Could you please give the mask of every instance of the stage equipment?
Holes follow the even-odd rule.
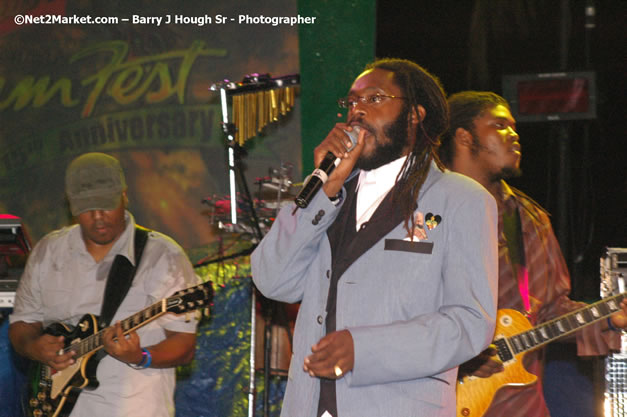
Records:
[[[617,417],[627,415],[627,334],[623,331],[621,334],[621,348],[619,353],[610,353],[605,360],[605,372],[604,417]],[[601,257],[600,264],[601,292],[601,297],[606,297],[619,294],[625,292],[625,279],[627,276],[627,248],[606,248],[606,253]]]
[[[503,95],[510,104],[512,114],[518,122],[535,122],[596,119],[596,78],[594,72],[558,72],[503,76]]]
[[[295,93],[300,81],[299,74],[272,78],[267,74],[255,74],[244,76],[243,82],[237,83],[226,80],[212,85],[209,90],[220,93],[222,114],[222,126],[227,140],[229,173],[231,225],[238,225],[236,177],[238,177],[242,190],[241,196],[249,209],[254,238],[252,247],[242,252],[241,255],[249,255],[263,236],[257,212],[244,175],[241,160],[243,152],[242,145],[262,131],[265,126],[278,120],[293,108],[295,100]],[[253,284],[251,300],[251,336],[249,398],[248,417],[254,417],[256,384],[255,369],[257,298],[257,291]],[[264,393],[264,417],[269,414],[269,393],[271,333],[267,329],[264,333],[264,371],[266,386]],[[229,98],[231,98],[232,118],[229,120]],[[274,302],[261,297],[261,305]],[[262,308],[263,311],[272,311],[276,306]]]
[[[293,183],[291,179],[293,164],[289,163],[281,163],[280,169],[270,168],[268,176],[256,179],[255,183],[258,187],[256,195],[261,218],[273,217],[274,219],[282,207],[292,202],[298,191],[297,187],[302,186],[302,183]]]
[[[241,169],[237,170],[236,165],[240,159],[239,151],[244,142],[256,136],[267,124],[277,121],[280,115],[284,115],[293,108],[294,102],[295,89],[299,84],[299,75],[290,75],[271,79],[269,75],[252,74],[245,77],[242,82],[236,83],[226,80],[222,82],[213,84],[210,88],[211,91],[220,92],[222,113],[222,125],[229,148],[229,174],[232,211],[231,215],[233,224],[237,224],[237,215],[235,211],[235,178],[237,171],[242,175]],[[229,121],[228,102],[228,97],[232,98],[232,122]],[[249,195],[244,177],[240,179],[245,192]]]
[[[9,214],[0,214],[0,309],[5,308],[13,308],[14,299],[19,279],[23,271],[27,256],[31,249],[31,245],[29,237],[23,226],[20,218]]]

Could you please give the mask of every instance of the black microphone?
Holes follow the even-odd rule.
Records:
[[[319,167],[314,170],[295,199],[296,205],[301,208],[306,208],[318,191],[327,180],[329,176],[342,159],[336,158],[334,154],[330,152],[327,152]],[[346,151],[349,152],[357,145],[358,135],[360,130],[359,126],[354,126],[352,131],[343,130],[351,141],[351,145]]]

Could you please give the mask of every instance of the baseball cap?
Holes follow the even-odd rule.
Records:
[[[70,205],[72,215],[77,216],[85,211],[94,210],[114,210],[120,205],[122,192],[127,188],[123,171],[118,160],[111,156],[101,153],[94,152],[84,154],[74,159],[67,168],[65,180],[66,192]]]

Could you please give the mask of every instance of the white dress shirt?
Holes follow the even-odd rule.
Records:
[[[395,184],[397,177],[404,162],[407,156],[403,156],[387,164],[373,170],[367,171],[363,170],[360,172],[357,186],[356,221],[356,229],[359,230],[362,224],[368,221],[376,210],[387,194]]]

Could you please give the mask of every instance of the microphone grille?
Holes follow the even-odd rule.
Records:
[[[352,131],[350,131],[344,130],[345,133],[351,141],[352,143],[351,149],[357,144],[359,132],[360,132],[360,127],[358,126],[354,126]]]

